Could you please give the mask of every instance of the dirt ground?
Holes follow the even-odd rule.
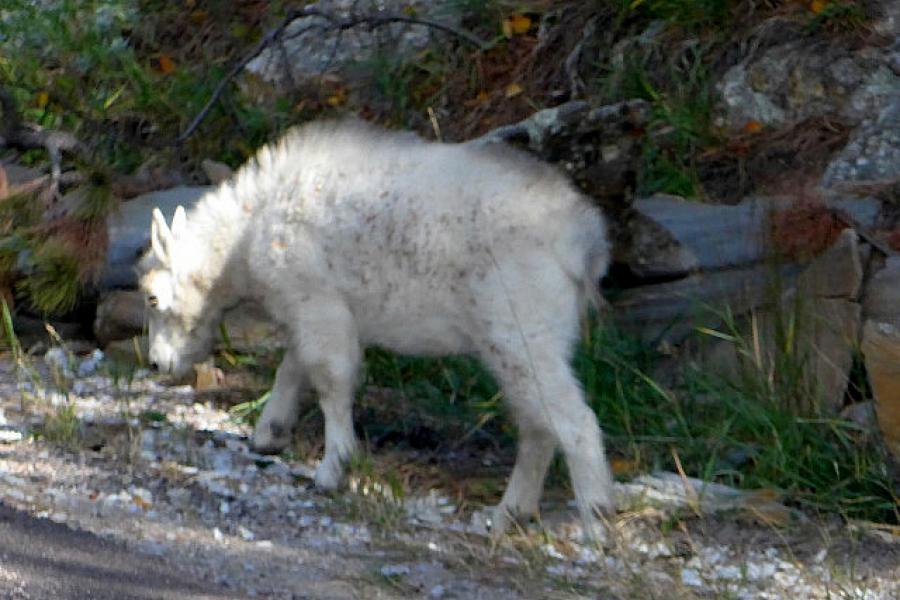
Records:
[[[248,426],[234,423],[224,408],[200,396],[189,386],[168,386],[142,372],[129,384],[100,375],[64,378],[69,399],[47,380],[40,358],[25,372],[6,359],[0,366],[0,502],[36,517],[95,535],[148,558],[148,572],[165,564],[193,579],[208,596],[284,598],[679,598],[832,598],[886,599],[900,597],[900,537],[890,530],[832,519],[821,521],[777,504],[754,504],[738,491],[714,490],[700,498],[670,490],[672,479],[664,474],[616,485],[621,511],[604,547],[583,546],[574,510],[564,501],[546,502],[543,527],[531,526],[493,545],[486,533],[485,514],[475,495],[464,504],[443,489],[415,486],[402,495],[390,491],[405,488],[379,475],[388,457],[375,452],[369,466],[355,466],[348,490],[328,497],[311,487],[312,461],[258,456],[247,448]],[[81,423],[77,435],[51,442],[34,432],[60,431],[59,411],[68,401]],[[0,596],[10,597],[24,573],[0,553]],[[504,470],[487,464],[484,475],[500,486]]]

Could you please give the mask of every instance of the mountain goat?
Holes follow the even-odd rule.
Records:
[[[158,209],[153,212],[150,250],[141,261],[141,283],[149,305],[150,360],[162,371],[180,375],[209,353],[222,312],[242,301],[258,303],[285,330],[289,343],[270,397],[252,435],[256,450],[276,453],[289,443],[306,390],[314,390],[325,419],[325,451],[314,478],[318,487],[331,490],[339,485],[346,460],[359,448],[352,425],[352,406],[363,346],[375,345],[414,355],[476,354],[497,378],[519,430],[518,454],[510,479],[494,518],[496,530],[503,530],[512,517],[536,514],[545,476],[556,447],[561,448],[567,461],[580,514],[592,533],[599,514],[613,509],[611,480],[596,416],[587,405],[569,363],[586,302],[599,300],[597,285],[607,268],[609,252],[605,222],[601,214],[554,168],[505,146],[429,143],[411,134],[390,133],[353,120],[308,125],[287,134],[278,144],[266,147],[231,179],[203,197],[189,215],[179,206],[170,227]]]

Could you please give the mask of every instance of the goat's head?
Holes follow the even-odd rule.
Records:
[[[140,286],[146,296],[150,347],[149,354],[150,364],[164,372],[179,376],[186,374],[194,364],[207,356],[211,350],[218,315],[209,309],[211,286],[204,273],[204,250],[188,229],[187,218],[183,207],[178,206],[170,228],[158,207],[153,210],[150,239],[151,247],[140,262]]]

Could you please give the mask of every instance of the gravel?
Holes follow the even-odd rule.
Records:
[[[569,597],[652,598],[900,598],[900,543],[858,533],[851,536],[843,522],[818,522],[771,499],[664,473],[650,474],[616,486],[620,513],[605,548],[582,545],[580,528],[571,507],[547,505],[542,532],[534,526],[493,546],[488,536],[488,513],[480,507],[460,507],[440,490],[413,490],[402,501],[392,498],[387,486],[352,480],[349,489],[332,497],[315,492],[311,480],[314,464],[254,454],[248,446],[249,427],[233,422],[226,411],[199,396],[188,386],[167,386],[143,372],[127,386],[105,377],[102,355],[93,354],[91,369],[70,368],[65,356],[51,355],[49,368],[66,371],[71,386],[67,394],[17,375],[11,364],[0,364],[0,500],[31,514],[109,538],[251,597],[353,598],[366,589],[366,597],[493,598]],[[75,448],[63,448],[31,435],[54,409],[53,403],[73,402],[84,434]],[[14,573],[0,578],[0,588],[16,585]],[[763,525],[750,518],[761,512],[771,517]]]

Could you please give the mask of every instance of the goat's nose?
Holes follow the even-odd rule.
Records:
[[[150,365],[151,369],[156,371],[160,370],[159,369],[158,363],[154,362],[151,362]]]

